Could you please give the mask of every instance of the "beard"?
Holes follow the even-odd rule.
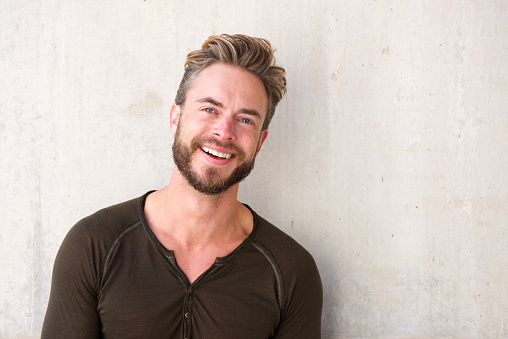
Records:
[[[184,144],[180,136],[181,127],[178,126],[174,141],[172,148],[174,162],[179,170],[193,188],[202,193],[209,195],[217,195],[226,191],[232,186],[238,183],[247,177],[253,169],[256,155],[254,154],[251,159],[246,159],[246,153],[231,143],[222,143],[215,139],[211,138],[196,138],[192,140],[190,147]],[[220,172],[218,169],[210,167],[204,169],[204,178],[201,178],[192,166],[192,154],[205,143],[228,149],[234,152],[238,165],[229,176],[223,179],[218,178]]]

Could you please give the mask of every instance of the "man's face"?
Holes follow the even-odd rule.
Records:
[[[202,193],[213,195],[222,193],[245,178],[253,168],[256,155],[267,135],[267,131],[261,131],[266,114],[268,101],[266,91],[263,84],[256,76],[245,70],[217,62],[201,71],[188,91],[184,107],[173,106],[171,116],[172,129],[175,133],[173,148],[173,158],[179,170],[193,188]]]

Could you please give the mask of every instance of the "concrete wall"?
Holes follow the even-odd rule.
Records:
[[[508,338],[508,1],[484,1],[268,0],[249,1],[119,0],[114,1],[18,0],[0,2],[0,215],[0,338],[38,336],[47,304],[53,259],[64,235],[76,221],[102,207],[140,195],[167,184],[172,167],[168,116],[187,52],[198,47],[212,33],[239,32],[268,38],[278,49],[278,60],[288,71],[288,95],[280,105],[253,174],[243,185],[240,198],[307,247],[314,255],[322,275],[324,290],[323,338]]]

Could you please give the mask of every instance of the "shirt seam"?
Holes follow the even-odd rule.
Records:
[[[99,296],[103,285],[103,279],[111,263],[111,257],[115,248],[116,248],[123,237],[129,232],[141,224],[140,220],[135,220],[127,225],[125,229],[122,230],[116,234],[108,248],[102,264],[101,275],[99,283]]]
[[[252,244],[267,260],[270,264],[273,270],[276,279],[277,291],[277,299],[281,316],[281,320],[283,318],[283,314],[284,306],[283,308],[285,298],[284,291],[284,286],[282,273],[275,259],[267,249],[261,244],[253,239]]]

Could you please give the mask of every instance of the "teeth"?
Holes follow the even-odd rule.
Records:
[[[202,146],[201,149],[207,153],[214,155],[214,156],[226,159],[229,159],[231,156],[231,154],[223,153],[221,153],[217,151],[204,146]]]

